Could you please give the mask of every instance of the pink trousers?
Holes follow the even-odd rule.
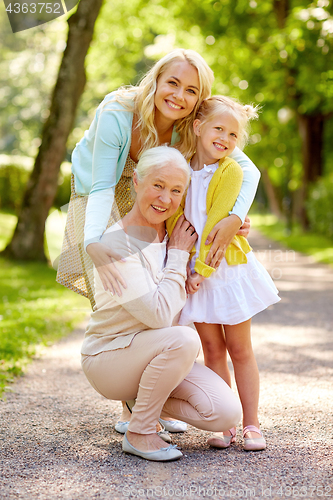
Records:
[[[225,382],[210,369],[195,362],[200,348],[200,340],[196,331],[186,326],[175,326],[173,327],[143,331],[136,335],[129,347],[105,352],[92,356],[82,354],[82,366],[85,374],[93,388],[107,399],[118,400],[136,399],[129,427],[130,431],[142,434],[156,433],[156,424],[160,416],[178,419],[203,430],[218,432],[227,430],[236,425],[241,417],[241,406],[238,399]]]

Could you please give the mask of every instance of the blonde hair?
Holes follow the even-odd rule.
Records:
[[[259,118],[258,117],[259,106],[247,105],[243,105],[235,99],[220,95],[215,95],[203,101],[200,106],[196,117],[203,124],[224,113],[229,113],[236,119],[239,125],[239,135],[237,139],[237,145],[242,149],[247,143],[249,135],[249,124],[250,120]],[[194,131],[192,136],[195,136]]]
[[[192,50],[179,48],[172,51],[155,63],[154,65],[142,79],[137,86],[132,86],[122,87],[115,92],[115,100],[121,103],[126,110],[136,113],[139,117],[137,127],[140,131],[140,135],[142,140],[141,154],[148,149],[154,147],[159,146],[159,139],[154,120],[155,116],[155,105],[154,101],[158,78],[173,62],[183,61],[187,62],[197,69],[199,81],[199,91],[198,100],[191,113],[187,116],[175,122],[176,130],[180,137],[176,145],[177,149],[187,157],[195,148],[195,140],[192,133],[192,126],[199,107],[202,101],[210,96],[212,86],[214,79],[214,73],[202,57],[196,52]]]
[[[190,170],[187,162],[182,154],[177,149],[166,146],[159,146],[154,148],[149,149],[142,153],[136,168],[135,171],[139,182],[140,182],[155,169],[157,169],[172,165],[178,168],[186,175],[188,185],[190,177]]]

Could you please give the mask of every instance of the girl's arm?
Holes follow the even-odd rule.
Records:
[[[205,280],[205,277],[195,272],[188,276],[186,282],[185,286],[187,294],[192,294],[196,293],[199,289],[200,288],[200,284]]]

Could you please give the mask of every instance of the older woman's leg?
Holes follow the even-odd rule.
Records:
[[[184,421],[198,428],[203,430],[219,432],[228,430],[237,424],[241,418],[241,406],[239,400],[226,383],[215,373],[207,367],[199,364],[195,363],[191,371],[184,379],[171,393],[162,410],[162,417],[165,416],[176,418]]]
[[[130,346],[113,351],[107,351],[97,355],[83,357],[82,364],[83,369],[90,383],[97,391],[108,399],[123,400],[136,399],[129,427],[130,432],[140,434],[151,434],[156,433],[156,425],[164,404],[173,390],[180,384],[191,370],[200,347],[200,340],[198,335],[192,328],[181,326],[154,330],[148,330],[141,332],[135,336]]]

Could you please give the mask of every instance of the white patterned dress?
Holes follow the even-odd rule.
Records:
[[[180,317],[179,324],[187,325],[193,322],[233,325],[241,323],[251,318],[271,305],[279,301],[278,291],[266,269],[259,263],[252,251],[246,254],[247,263],[229,267],[224,257],[219,267],[212,275],[201,283],[198,292],[189,295]],[[190,264],[193,273],[195,261],[198,256],[200,245],[200,238],[207,219],[206,204],[207,189],[214,173],[218,167],[218,162],[217,164],[206,166],[198,171],[191,170],[191,182],[187,194],[185,206],[185,216],[195,228],[199,236],[196,245],[197,251]]]

